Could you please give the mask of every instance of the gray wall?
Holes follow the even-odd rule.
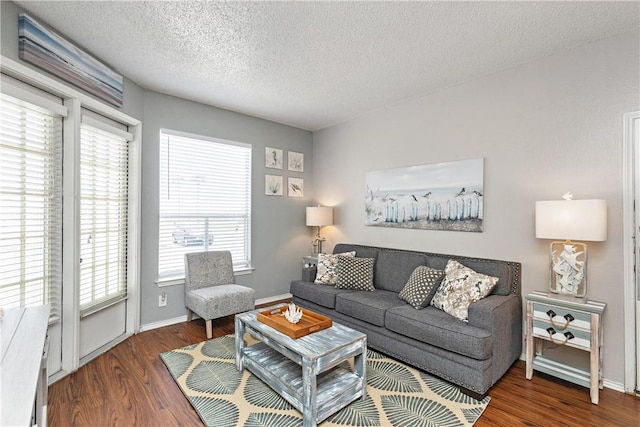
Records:
[[[305,206],[313,206],[312,159],[312,136],[311,132],[145,90],[125,77],[124,102],[120,110],[142,121],[143,137],[142,149],[141,266],[141,325],[165,321],[185,314],[183,291],[182,285],[159,288],[156,283],[157,275],[159,168],[159,129],[164,128],[253,144],[252,200],[252,264],[255,269],[251,274],[238,276],[236,282],[255,288],[257,298],[266,298],[288,293],[290,281],[301,275],[302,256],[310,253],[313,230],[305,225]],[[3,0],[0,4],[1,31],[1,54],[52,77],[55,77],[18,59],[18,13],[23,11],[14,4]],[[304,173],[287,172],[285,163],[283,171],[264,168],[265,146],[283,149],[285,153],[290,150],[303,153],[305,157]],[[283,175],[285,186],[288,176],[304,178],[304,198],[292,198],[285,196],[264,196],[264,177],[266,173],[274,175]],[[166,307],[158,308],[158,295],[167,291],[168,303]],[[77,45],[82,48],[82,41],[72,40]],[[55,28],[59,33],[64,34],[64,28]],[[45,24],[46,19],[34,15]]]
[[[558,199],[567,191],[572,191],[577,199],[602,198],[608,201],[608,241],[589,243],[588,295],[592,299],[606,302],[604,341],[604,378],[620,383],[624,383],[623,310],[622,172],[622,117],[624,113],[639,110],[639,37],[636,33],[601,41],[372,113],[314,134],[314,180],[317,201],[336,206],[336,224],[328,234],[330,249],[336,242],[350,242],[520,261],[523,265],[523,293],[547,289],[549,240],[536,240],[534,230],[534,205],[536,200]],[[484,233],[473,233],[364,227],[364,201],[366,171],[473,158],[485,158],[485,210]]]
[[[249,275],[236,276],[236,282],[255,288],[257,299],[288,293],[290,280],[301,276],[302,257],[311,251],[311,229],[305,225],[305,206],[312,206],[312,133],[303,130],[169,96],[147,91],[145,95],[144,106],[145,118],[143,126],[142,235],[142,324],[168,319],[184,314],[183,285],[159,288],[154,284],[157,277],[159,167],[159,130],[165,128],[252,144],[252,263],[255,271]],[[305,179],[304,198],[292,198],[285,196],[265,196],[264,174],[283,175],[286,186],[286,176],[301,177]],[[303,153],[305,157],[304,173],[287,172],[285,163],[283,170],[265,169],[265,146],[283,149],[285,153],[290,150]],[[169,298],[167,307],[158,308],[158,294],[165,290]]]

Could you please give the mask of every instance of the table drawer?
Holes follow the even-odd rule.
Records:
[[[588,350],[591,346],[591,335],[589,330],[584,330],[576,328],[566,328],[561,331],[556,329],[548,323],[536,320],[534,320],[533,329],[533,335],[536,337],[551,341],[559,345],[566,345]]]
[[[534,302],[533,305],[533,314],[534,320],[545,322],[554,327],[555,330],[559,331],[563,331],[568,328],[577,328],[585,330],[591,330],[591,314],[577,310],[576,310]]]

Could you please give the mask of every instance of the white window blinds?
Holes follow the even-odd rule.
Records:
[[[127,285],[128,175],[128,157],[130,135],[124,130],[93,118],[83,112],[80,141],[80,228],[81,236],[80,249],[81,253],[80,270],[80,305],[83,316],[105,306],[126,297]]]
[[[59,318],[61,310],[61,271],[62,255],[61,246],[62,224],[62,117],[45,108],[2,94],[0,98],[0,308],[14,308],[51,303],[51,319]],[[58,99],[58,113],[65,110]],[[34,100],[33,91],[27,89],[26,93]],[[45,98],[42,104],[46,105],[51,102]]]
[[[177,132],[162,130],[160,136],[160,207],[159,230],[159,281],[175,279],[184,277],[184,253],[211,250],[230,250],[235,269],[250,268],[251,190],[251,145],[183,134]]]

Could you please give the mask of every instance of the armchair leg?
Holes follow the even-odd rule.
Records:
[[[192,320],[192,316],[193,312],[189,309],[187,307],[187,322],[191,322]]]
[[[207,339],[211,339],[212,337],[212,320],[210,319],[208,320],[206,320],[206,331]]]

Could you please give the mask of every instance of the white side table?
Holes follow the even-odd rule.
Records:
[[[313,267],[317,266],[318,259],[318,255],[316,254],[312,255],[304,256],[303,259],[303,266],[306,265]]]
[[[599,398],[599,391],[602,387],[602,352],[603,332],[602,315],[606,307],[605,303],[591,301],[583,302],[552,298],[545,292],[536,291],[526,296],[527,306],[526,351],[526,379],[532,379],[534,369],[583,386],[589,387],[592,404],[598,404]],[[544,340],[560,346],[570,347],[589,352],[590,356],[590,373],[544,357],[543,352]]]

